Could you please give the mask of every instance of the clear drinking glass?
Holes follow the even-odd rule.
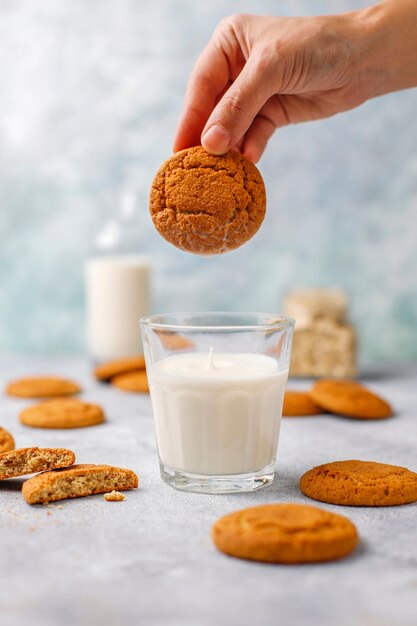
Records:
[[[273,482],[283,399],[289,368],[294,320],[280,315],[249,313],[184,313],[149,316],[141,320],[141,330],[152,404],[162,480],[179,490],[209,493],[222,493],[254,490]]]

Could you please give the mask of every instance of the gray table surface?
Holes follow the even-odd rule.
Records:
[[[226,557],[215,549],[209,537],[211,524],[220,516],[234,510],[266,502],[309,502],[298,490],[298,477],[308,468],[327,461],[354,458],[400,464],[417,470],[417,366],[380,367],[366,378],[371,387],[385,396],[396,408],[396,416],[390,420],[369,423],[328,416],[284,419],[281,432],[275,484],[256,493],[220,496],[181,493],[162,483],[159,474],[149,396],[127,394],[93,381],[86,359],[9,357],[0,359],[0,384],[20,375],[54,373],[73,377],[83,384],[85,399],[103,404],[109,420],[97,427],[64,431],[33,430],[18,423],[18,412],[30,402],[3,396],[0,401],[0,423],[14,434],[17,446],[65,446],[75,450],[78,462],[108,463],[136,469],[140,477],[140,489],[128,493],[124,503],[108,503],[100,496],[62,502],[62,508],[27,505],[20,494],[21,479],[0,483],[0,625],[88,625],[235,626],[277,624],[284,626],[417,626],[417,504],[376,509],[318,505],[349,516],[358,527],[362,544],[351,556],[339,562],[298,566],[265,565]],[[291,388],[305,388],[309,383],[290,381]]]

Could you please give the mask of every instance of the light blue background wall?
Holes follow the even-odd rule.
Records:
[[[352,315],[360,330],[363,359],[417,359],[417,90],[394,94],[371,102],[352,112],[325,121],[283,129],[274,138],[260,166],[267,185],[268,213],[263,228],[250,244],[235,252],[218,258],[202,259],[175,250],[155,233],[147,212],[147,192],[156,168],[169,154],[186,79],[195,58],[221,16],[237,11],[290,14],[333,12],[359,7],[366,3],[345,1],[211,0],[203,3],[190,0],[22,0],[2,0],[0,8],[0,344],[5,351],[75,351],[83,348],[83,263],[106,210],[117,205],[116,196],[126,187],[138,194],[138,214],[135,224],[138,250],[150,253],[154,267],[154,309],[160,311],[180,309],[247,309],[265,311],[279,310],[285,290],[299,285],[336,285],[346,288],[351,295]]]

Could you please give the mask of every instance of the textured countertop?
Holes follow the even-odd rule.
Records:
[[[359,528],[361,546],[347,559],[334,563],[299,566],[274,566],[238,560],[224,556],[213,547],[209,534],[212,523],[220,516],[233,510],[267,502],[291,501],[313,503],[298,492],[298,477],[308,468],[327,461],[354,458],[399,464],[417,470],[417,365],[374,369],[366,381],[393,404],[398,414],[390,420],[369,423],[328,416],[284,419],[280,439],[276,479],[272,487],[247,495],[212,496],[177,492],[160,481],[149,397],[124,393],[92,380],[87,362],[80,359],[39,359],[14,357],[0,360],[0,383],[21,375],[52,373],[71,376],[83,384],[85,399],[103,404],[108,416],[107,424],[96,427],[64,431],[33,430],[18,423],[18,413],[28,402],[2,396],[0,400],[0,423],[14,434],[17,446],[67,446],[77,454],[77,461],[115,464],[135,469],[140,476],[140,489],[127,493],[124,503],[108,503],[100,496],[62,502],[62,508],[27,505],[20,494],[21,479],[0,483],[0,623],[4,626],[14,625],[105,626],[131,625],[192,626],[235,626],[277,624],[284,626],[417,626],[417,504],[379,509],[355,508],[318,505],[349,516]],[[303,388],[308,383],[290,381],[291,388]]]

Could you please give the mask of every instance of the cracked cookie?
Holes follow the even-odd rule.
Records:
[[[273,563],[301,563],[325,561],[342,558],[352,551],[358,543],[358,536],[355,526],[345,517],[315,507],[299,504],[283,503],[262,505],[234,512],[219,519],[212,528],[212,539],[217,548],[228,555],[244,559]]]
[[[392,416],[392,408],[384,399],[369,390],[358,382],[349,380],[320,380],[315,383],[310,393],[312,400],[320,407],[326,411],[336,414],[357,419],[383,419]]]
[[[305,473],[300,480],[300,488],[303,494],[315,500],[333,504],[352,506],[386,506],[399,505],[413,502],[417,500],[417,474],[403,467],[375,462],[352,460],[346,460],[324,464],[313,468]]]
[[[153,181],[150,194],[150,212],[156,229],[168,242],[185,251],[197,254],[206,255],[220,254],[237,248],[245,243],[257,232],[264,218],[266,205],[266,196],[264,182],[256,166],[245,157],[237,152],[231,151],[221,156],[214,156],[207,153],[200,145],[176,153],[161,166]]]

